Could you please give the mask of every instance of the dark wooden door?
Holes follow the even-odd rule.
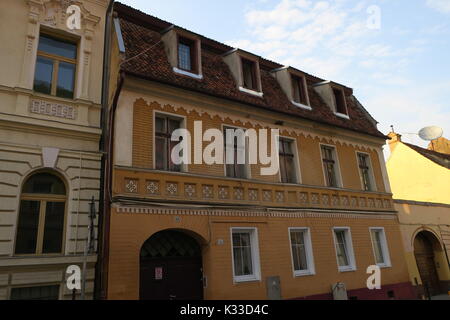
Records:
[[[433,247],[431,242],[424,234],[419,234],[415,240],[414,248],[415,256],[421,279],[425,290],[429,290],[431,296],[440,294],[441,292],[439,278],[435,267],[434,254]]]
[[[203,300],[203,281],[201,249],[196,240],[178,231],[166,231],[155,235],[146,242],[143,247],[141,252],[140,271],[140,300]]]

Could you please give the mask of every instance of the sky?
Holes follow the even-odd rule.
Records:
[[[203,0],[184,1],[180,0],[151,1],[146,0],[120,0],[125,3],[142,11],[210,38],[251,52],[284,65],[289,65],[324,79],[338,82],[354,89],[354,94],[364,106],[379,123],[378,129],[387,135],[392,124],[396,132],[402,134],[404,141],[425,147],[429,144],[420,139],[417,134],[421,128],[434,125],[444,129],[444,136],[450,139],[450,0],[332,0],[324,1],[302,0],[229,0],[225,1]]]

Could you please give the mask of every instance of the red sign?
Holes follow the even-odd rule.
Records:
[[[155,270],[155,280],[162,280],[163,278],[163,268],[161,267],[156,267]]]

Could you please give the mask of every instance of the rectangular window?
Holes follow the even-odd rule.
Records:
[[[284,138],[280,138],[279,145],[279,155],[280,167],[281,183],[297,183],[297,177],[294,158],[295,158],[293,149],[294,145],[293,141]]]
[[[260,279],[259,262],[259,252],[257,234],[257,230],[254,228],[249,229],[241,228],[231,228],[232,240],[233,268],[234,279],[238,282],[245,281],[252,281]]]
[[[355,264],[354,255],[351,237],[349,228],[334,228],[334,235],[335,247],[338,265],[339,271],[351,271],[356,269]]]
[[[171,141],[172,133],[177,129],[181,128],[181,120],[163,115],[155,115],[155,147],[156,169],[158,170],[180,172],[182,167],[173,163],[171,155],[172,150],[180,141]]]
[[[34,91],[63,98],[74,99],[74,94],[77,52],[77,45],[71,42],[64,40],[60,40],[47,35],[41,34],[39,40],[38,50],[36,64],[34,82]]]
[[[39,201],[22,200],[20,205],[20,209],[18,225],[18,232],[21,236],[16,238],[15,254],[35,254],[37,250],[37,242],[39,225],[40,211],[41,202]]]
[[[178,68],[182,70],[194,73],[197,73],[197,58],[196,41],[187,38],[179,37],[178,42]]]
[[[344,94],[344,92],[340,89],[333,88],[335,89],[333,89],[334,99],[335,97],[336,113],[337,113],[345,115],[348,115]]]
[[[326,184],[329,187],[339,187],[338,176],[338,166],[336,160],[336,151],[334,147],[322,145],[321,147],[323,167],[325,176]]]
[[[307,228],[290,228],[289,231],[291,250],[294,273],[295,276],[307,275],[314,274],[314,268],[312,252],[312,248],[309,229]]]
[[[247,179],[247,170],[246,159],[247,161],[246,147],[247,143],[244,136],[243,140],[239,139],[237,132],[233,142],[228,140],[227,130],[231,130],[235,132],[242,129],[231,128],[229,127],[224,127],[224,138],[225,150],[224,154],[225,160],[227,160],[227,150],[231,150],[234,155],[234,164],[230,164],[226,161],[226,177],[234,178]],[[241,161],[244,157],[244,163]]]
[[[291,78],[292,78],[293,98],[294,102],[299,103],[304,105],[308,105],[307,98],[307,90],[306,90],[303,77],[300,77],[292,75]]]
[[[375,259],[376,264],[380,266],[385,267],[390,266],[390,259],[389,254],[386,237],[385,235],[384,228],[370,228],[371,238]]]
[[[371,170],[369,155],[362,153],[357,153],[360,175],[361,183],[365,191],[374,191],[374,184],[372,178],[372,168]]]
[[[241,58],[242,65],[243,85],[244,88],[249,89],[254,91],[258,91],[257,79],[256,74],[256,62],[247,59]]]
[[[38,286],[34,287],[12,288],[11,291],[10,300],[59,300],[59,292],[60,288],[59,285],[52,285],[50,286]]]

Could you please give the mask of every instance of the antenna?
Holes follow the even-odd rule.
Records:
[[[439,127],[435,126],[429,126],[431,127],[426,127],[420,130],[419,133],[420,138],[426,141],[430,141],[431,146],[431,150],[435,151],[434,150],[434,140],[436,140],[442,137],[443,135],[443,129]]]
[[[442,137],[444,132],[442,128],[435,126],[429,126],[431,127],[426,127],[420,130],[419,133],[420,138],[427,141],[432,141],[438,139]]]

